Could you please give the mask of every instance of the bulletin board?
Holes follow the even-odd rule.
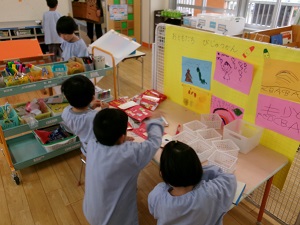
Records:
[[[49,10],[49,8],[45,0],[0,0],[1,5],[0,12],[0,21],[3,22],[23,21],[34,20],[42,20],[43,17],[43,13]],[[73,10],[69,10],[71,9],[71,1],[58,1],[58,5],[57,10],[61,15],[67,15]]]
[[[194,29],[164,24],[164,37],[163,41],[164,48],[163,93],[167,95],[169,99],[198,113],[208,113],[219,107],[235,108],[236,112],[233,119],[240,118],[265,128],[261,141],[261,144],[288,157],[291,164],[293,160],[299,145],[300,137],[300,50],[293,48],[288,48],[240,38],[225,36]],[[279,187],[283,186],[289,168],[287,168],[275,176],[274,184]],[[161,45],[160,40],[156,40],[156,45]],[[155,32],[159,34],[159,29]]]

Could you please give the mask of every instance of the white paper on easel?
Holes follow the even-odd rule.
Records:
[[[141,46],[140,44],[132,40],[125,36],[120,34],[114,30],[110,30],[94,42],[89,46],[89,52],[92,53],[92,47],[95,46],[99,48],[109,52],[114,56],[115,64],[116,65],[123,60],[123,59],[134,51]],[[98,56],[101,55],[105,57],[105,63],[110,66],[112,66],[112,61],[111,56],[97,49],[94,49],[94,56]]]

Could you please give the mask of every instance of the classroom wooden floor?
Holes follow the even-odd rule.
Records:
[[[11,178],[11,172],[5,159],[2,153],[0,156],[0,225],[54,225],[58,224],[67,225],[84,225],[88,224],[82,212],[82,202],[84,194],[84,185],[78,186],[78,179],[81,165],[80,158],[80,151],[77,150],[21,170],[18,173],[22,181],[20,185],[16,185]],[[151,162],[143,169],[139,177],[137,194],[138,198],[139,220],[141,225],[155,225],[155,221],[149,213],[147,205],[147,195],[157,183],[161,181],[158,171],[158,167],[155,163]],[[135,60],[128,60],[120,64],[120,96],[132,96],[143,91],[141,88],[141,63]],[[256,224],[256,220],[258,209],[245,200],[226,214],[224,220],[224,225],[245,225]],[[40,91],[33,92],[0,99],[0,104],[4,104],[7,101],[11,103],[23,102],[35,98],[47,96]],[[147,48],[139,48],[140,51],[146,52],[145,63],[145,67],[144,90],[151,88],[151,49]],[[98,85],[103,88],[111,88],[113,83],[112,76],[103,78]],[[262,225],[279,224],[265,214]],[[81,180],[84,181],[84,174]],[[26,151],[26,145],[23,150]]]

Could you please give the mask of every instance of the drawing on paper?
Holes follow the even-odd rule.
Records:
[[[190,69],[187,69],[187,71],[185,75],[185,81],[191,83],[193,83],[191,74],[190,73]]]
[[[277,98],[265,95],[260,94],[258,98],[257,110],[256,115],[256,122],[257,124],[274,131],[282,134],[293,139],[300,141],[300,106],[298,103]]]
[[[214,75],[214,79],[228,86],[246,94],[249,94],[252,83],[253,75],[253,65],[245,62],[234,57],[217,51],[216,56],[216,66]]]
[[[198,87],[210,90],[212,64],[211,62],[197,59],[185,57],[182,57],[182,76],[181,81],[184,83],[188,84],[192,84]]]
[[[211,95],[210,92],[205,91],[200,88],[196,87],[195,86],[186,84],[182,84],[183,88],[183,97],[182,101],[183,105],[192,110],[197,112],[201,112],[204,113],[209,111],[211,99]]]
[[[283,99],[295,101],[300,103],[300,93],[299,89],[300,83],[300,66],[298,62],[290,62],[266,58],[264,62],[264,66],[262,82],[261,87],[261,93],[271,96],[278,97]]]
[[[244,109],[233,104],[215,96],[212,96],[211,103],[210,113],[216,113],[219,115],[223,122],[223,125],[225,125],[236,119],[243,119]]]

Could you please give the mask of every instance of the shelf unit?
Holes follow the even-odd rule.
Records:
[[[38,25],[35,21],[17,21],[15,22],[0,22],[0,41],[12,40],[25,39],[36,39],[38,40],[42,50],[44,54],[49,51],[44,41],[44,35],[42,25]],[[81,32],[77,31],[75,32],[79,37],[80,33]]]
[[[1,147],[11,170],[13,179],[17,185],[21,182],[16,171],[38,163],[73,150],[78,149],[81,145],[78,139],[74,142],[56,150],[48,152],[44,149],[36,139],[28,125],[24,124],[19,126],[14,127],[3,130],[0,125],[0,141]],[[0,96],[4,97],[52,87],[60,85],[64,81],[77,74],[65,76],[58,77],[43,81],[41,81],[15,86],[0,88]],[[111,71],[113,71],[114,79],[116,81],[115,68],[107,66],[105,68],[98,70],[94,70],[80,73],[91,79],[92,78],[101,77],[112,74]],[[38,128],[48,127],[57,124],[62,121],[61,116],[54,116],[45,119],[39,120]],[[110,101],[116,98],[116,90],[115,92],[115,96],[105,100]],[[60,62],[54,64],[64,63],[66,62]],[[52,64],[43,64],[46,65],[54,65]],[[115,82],[113,87],[116,87]]]

